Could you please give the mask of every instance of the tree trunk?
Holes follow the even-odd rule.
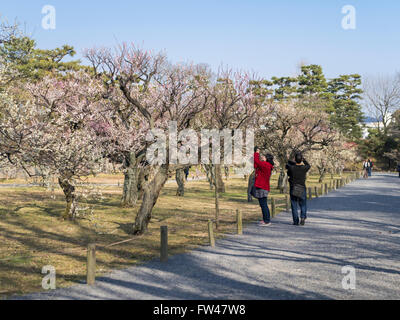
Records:
[[[148,223],[150,222],[153,208],[157,201],[160,192],[162,188],[168,180],[168,165],[162,165],[155,174],[153,179],[148,183],[144,185],[144,189],[143,200],[140,208],[136,217],[135,223],[133,229],[133,234],[138,235],[142,234],[147,231]]]
[[[71,184],[69,179],[64,177],[59,177],[58,181],[61,188],[62,189],[65,196],[66,204],[67,202],[66,208],[62,216],[63,219],[68,220],[66,219],[71,220],[75,219],[76,211],[76,199],[75,188],[76,187]]]
[[[138,183],[137,187],[138,191],[138,199],[141,199],[143,195],[144,189],[144,185],[147,183],[148,179],[148,169],[138,167]]]
[[[210,186],[210,190],[212,190],[214,185],[214,180],[212,170],[212,165],[203,165],[204,171],[205,169],[206,175],[207,181],[208,181]]]
[[[215,217],[216,227],[217,231],[219,227],[219,216],[220,212],[219,207],[219,179],[215,179]],[[215,169],[214,176],[216,176],[216,173],[217,169],[215,165],[214,167],[214,171]]]
[[[176,172],[176,181],[178,185],[178,187],[176,195],[179,196],[183,197],[184,196],[185,184],[185,176],[184,169],[177,169]]]
[[[288,189],[289,185],[287,172],[285,172],[284,180],[283,185],[283,193],[288,193]]]
[[[136,158],[134,153],[130,152],[125,159],[125,166],[126,168],[124,174],[124,180],[123,193],[121,203],[122,207],[133,207],[136,205],[138,198],[138,170]]]
[[[248,198],[248,202],[252,202],[252,194],[251,196],[252,187],[254,186],[255,180],[255,171],[253,171],[250,175],[248,179],[248,187],[247,192]]]
[[[285,172],[283,168],[282,169],[281,167],[280,172],[278,179],[278,183],[277,188],[282,194],[284,192],[285,178],[286,173]]]
[[[320,172],[319,183],[322,183],[324,179],[325,175],[325,171],[324,170],[321,174]]]
[[[320,176],[319,179],[319,183],[322,183],[326,173],[326,169],[324,168],[322,168],[318,167],[319,172]]]
[[[218,187],[218,192],[221,193],[225,193],[225,185],[222,178],[222,173],[221,166],[220,164],[218,165],[214,165],[215,169],[215,176],[216,184]]]
[[[277,187],[281,194],[282,193],[287,193],[288,191],[288,178],[287,173],[284,168],[280,168],[280,173],[278,179],[278,183]]]

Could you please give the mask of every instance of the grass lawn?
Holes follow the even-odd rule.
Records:
[[[34,292],[43,290],[41,286],[42,276],[41,271],[43,266],[50,265],[55,267],[57,287],[69,286],[81,281],[85,281],[86,271],[86,247],[89,242],[97,242],[97,276],[114,269],[128,267],[159,257],[160,225],[167,225],[169,229],[169,255],[180,253],[208,243],[207,220],[215,218],[213,192],[206,181],[187,181],[184,197],[176,197],[176,183],[168,183],[162,191],[153,213],[148,232],[141,236],[133,237],[127,233],[134,221],[138,207],[129,209],[119,207],[123,179],[121,175],[101,175],[90,180],[97,183],[114,184],[116,186],[102,186],[103,199],[93,204],[94,215],[79,219],[74,222],[59,220],[64,208],[64,197],[59,189],[52,193],[43,188],[38,187],[20,188],[0,187],[0,298],[15,294]],[[244,223],[258,220],[262,217],[257,201],[247,203],[247,181],[237,178],[230,178],[226,183],[226,192],[220,200],[220,227],[216,234],[217,238],[226,234],[235,233],[236,209],[242,210]],[[308,186],[320,185],[316,176],[308,176]],[[285,198],[277,190],[273,189],[270,195]],[[272,177],[271,186],[276,187],[277,173]],[[133,238],[133,240],[112,246],[110,244]],[[15,183],[15,181],[3,181],[2,183]],[[329,182],[330,174],[324,182]]]

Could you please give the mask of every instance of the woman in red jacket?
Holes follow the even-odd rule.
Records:
[[[259,150],[257,147],[254,157],[255,181],[253,190],[252,195],[258,199],[262,211],[263,217],[263,221],[259,222],[261,226],[266,226],[270,225],[270,212],[267,204],[267,200],[268,194],[270,190],[270,179],[272,170],[274,166],[273,157],[269,155],[265,156],[261,156],[261,160],[260,157]]]

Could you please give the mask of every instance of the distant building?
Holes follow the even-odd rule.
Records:
[[[363,133],[363,137],[364,139],[368,137],[369,134],[368,129],[375,129],[379,127],[380,123],[376,118],[368,117],[367,117],[364,122]]]
[[[367,138],[369,134],[368,129],[373,129],[382,128],[382,122],[380,121],[376,118],[371,117],[367,117],[364,122],[363,135],[363,139]],[[389,121],[390,123],[390,120]]]

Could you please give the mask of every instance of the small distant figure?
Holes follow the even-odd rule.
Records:
[[[397,166],[397,170],[399,174],[399,179],[400,177],[400,161]]]
[[[201,171],[199,167],[196,167],[195,174],[194,178],[197,180],[201,179],[200,178]]]
[[[303,157],[301,153],[296,153],[294,161],[288,161],[286,168],[288,173],[290,186],[290,193],[291,205],[293,221],[293,225],[298,226],[299,224],[303,226],[307,218],[307,203],[306,178],[307,173],[311,167],[307,161]],[[299,221],[297,206],[299,203],[301,214],[301,221]]]
[[[188,181],[188,177],[189,173],[191,167],[189,166],[190,167],[186,167],[184,168],[185,180]]]
[[[369,169],[371,164],[369,160],[370,159],[366,159],[363,163],[363,175],[364,179],[368,179],[369,175]]]
[[[372,161],[369,159],[368,160],[369,164],[368,175],[370,178],[372,175],[372,169],[374,165]]]

